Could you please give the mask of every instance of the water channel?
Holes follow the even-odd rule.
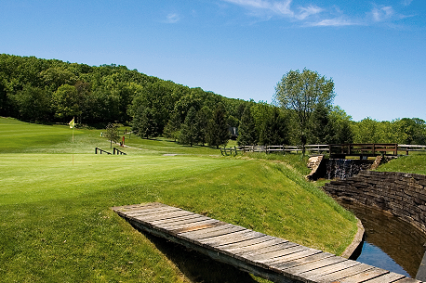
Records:
[[[425,251],[424,246],[426,242],[426,235],[421,232],[411,225],[403,221],[392,215],[376,209],[354,203],[340,201],[340,204],[347,209],[352,211],[362,222],[366,231],[365,235],[365,239],[361,253],[356,260],[365,263],[385,269],[414,278],[415,278],[417,273]]]

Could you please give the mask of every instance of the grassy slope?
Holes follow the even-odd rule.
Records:
[[[74,131],[75,143],[71,142],[71,130],[64,127],[31,125],[12,120],[0,119],[0,232],[0,282],[57,282],[59,277],[62,282],[159,282],[206,281],[213,274],[221,274],[224,266],[214,267],[211,262],[205,265],[206,273],[194,277],[194,271],[189,271],[191,264],[197,270],[202,269],[199,258],[191,263],[189,254],[176,261],[169,261],[179,251],[165,252],[158,241],[136,232],[122,219],[109,210],[111,206],[158,201],[290,240],[309,246],[340,254],[349,243],[356,229],[353,216],[343,210],[311,184],[305,182],[300,174],[290,168],[285,161],[249,160],[245,158],[226,158],[194,156],[160,156],[158,152],[176,152],[180,150],[173,142],[168,149],[166,142],[153,143],[152,148],[145,142],[145,149],[127,149],[129,156],[112,156],[85,154],[93,152],[94,145],[109,145],[100,138],[98,131]],[[252,282],[265,280],[246,278],[242,280],[241,273],[228,271],[225,278],[231,282]],[[21,138],[18,146],[4,141],[5,137],[16,141],[14,133]],[[40,152],[56,153],[69,152],[74,154],[45,154]],[[210,282],[220,282],[224,280],[219,278]],[[204,150],[194,149],[199,154]],[[218,150],[208,149],[217,154]]]
[[[415,153],[411,152],[410,155],[401,157],[397,159],[392,160],[387,163],[380,166],[376,171],[389,172],[397,172],[410,173],[426,175],[426,153]]]

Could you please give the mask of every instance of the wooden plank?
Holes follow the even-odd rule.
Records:
[[[213,220],[213,219],[206,217],[193,217],[193,215],[185,215],[179,217],[164,219],[150,222],[151,224],[162,228],[171,230],[174,229],[185,226],[185,225],[193,223],[205,221],[209,220]]]
[[[300,259],[317,254],[321,253],[323,252],[319,250],[309,249],[309,248],[304,250],[290,254],[276,258],[272,260],[267,262],[268,265],[272,267],[277,267],[281,264],[290,262],[296,260]]]
[[[224,239],[221,243],[211,243],[210,245],[213,247],[217,247],[228,246],[232,244],[240,243],[265,237],[266,235],[261,233],[250,230],[248,230],[248,232],[243,234],[237,235],[235,235],[235,237],[228,240]]]
[[[335,255],[329,253],[325,253],[323,252],[321,253],[320,253],[305,257],[295,260],[289,261],[287,262],[274,264],[274,267],[280,270],[284,270],[302,265],[308,264],[328,258],[335,257]]]
[[[158,225],[162,225],[171,224],[175,223],[192,219],[197,219],[195,218],[202,219],[212,219],[201,215],[196,214],[192,214],[190,215],[186,215],[177,217],[173,219],[167,219],[152,221],[151,224]]]
[[[263,234],[246,229],[239,232],[233,234],[228,237],[222,237],[217,239],[215,238],[209,240],[203,241],[201,243],[208,244],[213,247],[224,245],[232,243],[240,242],[245,240],[257,238],[262,236]]]
[[[212,219],[211,220],[201,221],[188,224],[185,225],[179,228],[174,228],[176,229],[170,230],[172,234],[178,234],[182,232],[194,231],[207,228],[214,227],[222,225],[225,225],[225,223]]]
[[[340,257],[334,256],[335,257],[331,257],[301,265],[286,269],[285,271],[286,273],[290,273],[294,275],[298,275],[302,273],[322,267],[339,263],[346,260],[346,259]]]
[[[396,280],[401,279],[405,277],[404,275],[399,274],[391,272],[386,274],[385,274],[375,278],[374,278],[364,282],[369,283],[376,283],[391,282],[398,281]]]
[[[253,259],[254,262],[265,263],[279,257],[286,255],[292,254],[297,252],[302,251],[306,249],[307,248],[299,245],[298,245],[291,247],[287,248],[277,251],[260,255],[260,256]]]
[[[196,234],[185,233],[184,235],[180,234],[182,236],[186,238],[199,241],[201,244],[201,240],[213,237],[216,237],[229,234],[240,231],[245,230],[245,228],[236,226],[227,227],[224,229],[217,230],[204,233],[197,233],[208,229],[198,230],[200,231],[195,231]],[[220,227],[224,227],[227,225],[224,225]]]
[[[192,235],[194,237],[207,234],[208,233],[213,233],[217,231],[224,230],[234,227],[234,225],[226,223],[224,223],[224,224],[208,228],[200,230],[194,231],[183,231],[175,234],[179,234],[180,236],[187,237]]]
[[[153,221],[165,219],[169,219],[174,218],[180,216],[188,215],[192,214],[190,212],[182,211],[174,211],[165,213],[164,212],[155,214],[151,214],[148,216],[142,216],[138,215],[134,216],[130,216],[131,218],[141,220],[141,221],[149,223]]]
[[[402,279],[401,279],[397,281],[393,282],[396,283],[421,283],[421,281],[415,279],[409,278],[404,278]]]
[[[260,243],[268,241],[274,239],[273,237],[265,235],[261,236],[262,237],[251,239],[245,240],[237,243],[225,244],[216,246],[216,248],[217,248],[224,251],[232,251],[233,249],[237,249],[246,248],[256,244],[260,244]]]
[[[242,230],[223,235],[212,237],[207,238],[199,240],[202,244],[211,246],[215,245],[229,241],[233,241],[236,237],[247,235],[249,235],[252,231],[247,229],[246,230]]]
[[[277,245],[288,242],[281,239],[274,238],[260,243],[240,248],[237,248],[229,250],[228,251],[232,252],[237,255],[251,254],[252,253],[268,247],[276,246]]]
[[[147,215],[151,213],[157,213],[169,211],[177,211],[181,210],[182,211],[181,209],[173,207],[170,207],[166,206],[168,207],[155,207],[138,209],[134,209],[125,212],[127,216],[143,215]]]
[[[374,267],[374,268],[367,270],[364,272],[348,277],[341,279],[339,279],[339,282],[342,283],[356,283],[361,282],[378,277],[381,275],[388,273],[389,273],[389,271],[382,269]]]
[[[330,274],[332,275],[333,273],[347,269],[347,268],[361,264],[361,263],[354,261],[350,260],[346,260],[336,264],[330,265],[312,270],[305,272],[300,275],[304,277],[305,278],[311,280],[316,281],[317,278],[323,276]]]
[[[336,272],[332,274],[322,276],[317,279],[317,282],[322,283],[326,283],[334,281],[339,281],[344,279],[342,278],[345,278],[366,272],[374,268],[373,267],[373,266],[361,263],[361,264],[351,267],[341,271]]]

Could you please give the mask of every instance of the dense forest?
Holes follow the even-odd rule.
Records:
[[[300,144],[300,130],[296,114],[293,110],[266,103],[227,98],[200,88],[193,88],[147,75],[120,65],[102,65],[97,67],[51,59],[43,59],[0,54],[0,116],[12,117],[27,121],[45,123],[68,123],[74,116],[78,126],[104,127],[109,123],[119,123],[132,126],[134,131],[144,138],[164,136],[192,146],[196,144],[215,146],[226,144],[229,138],[237,138],[239,144]],[[313,107],[311,114],[306,122],[306,131],[302,131],[307,143],[365,143],[369,142],[382,143],[426,144],[426,125],[424,120],[416,118],[407,118],[390,121],[377,121],[370,118],[355,123],[339,106],[318,104]],[[234,129],[231,135],[230,127]]]

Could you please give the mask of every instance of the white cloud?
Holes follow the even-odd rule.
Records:
[[[311,26],[324,26],[322,27],[329,26],[335,26],[335,27],[339,26],[343,26],[360,25],[360,23],[349,20],[342,17],[338,18],[330,19],[324,19],[318,22],[312,23],[308,25]]]
[[[297,19],[302,20],[303,20],[308,17],[312,15],[313,15],[323,12],[321,11],[325,11],[322,8],[315,6],[312,5],[307,7],[302,7],[298,10],[300,10],[300,13],[297,15],[296,16]]]
[[[390,6],[386,6],[379,8],[375,7],[371,12],[371,14],[373,18],[374,21],[379,22],[386,20],[391,18],[395,13],[392,7]]]
[[[275,14],[279,14],[284,15],[293,16],[293,12],[291,11],[290,7],[292,0],[286,0],[278,2],[276,0],[275,2],[264,0],[224,0],[224,1],[252,9],[260,9],[266,12],[271,12]]]
[[[169,23],[178,23],[176,22],[180,21],[180,17],[179,14],[175,13],[171,13],[166,16],[166,21],[164,22]]]
[[[402,4],[406,6],[410,5],[413,0],[403,0],[402,3]]]

